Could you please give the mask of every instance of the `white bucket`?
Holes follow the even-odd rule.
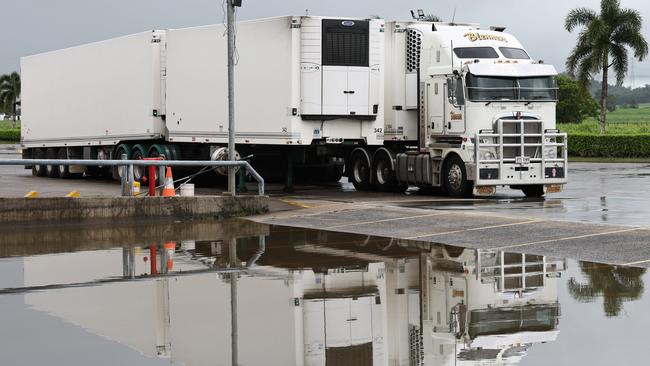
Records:
[[[195,187],[194,184],[189,184],[189,183],[181,186],[180,190],[180,194],[181,196],[190,197],[194,196]]]

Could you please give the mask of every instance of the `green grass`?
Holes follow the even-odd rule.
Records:
[[[613,112],[607,112],[607,122],[606,133],[613,135],[625,135],[650,134],[650,103],[640,104],[638,108],[619,108]],[[594,118],[590,118],[579,124],[558,124],[559,129],[563,132],[570,134],[580,133],[581,134],[599,134],[599,128],[598,120]]]
[[[13,127],[13,122],[9,120],[0,120],[0,129],[12,129]],[[20,128],[20,121],[17,121],[16,123],[16,127],[19,128]]]
[[[650,103],[646,103],[644,104],[639,104],[639,108],[627,108],[619,107],[613,112],[607,112],[607,122],[612,124],[623,123],[650,123]],[[586,122],[597,122],[598,118],[589,118]]]

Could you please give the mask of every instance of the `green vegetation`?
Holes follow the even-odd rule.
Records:
[[[16,142],[20,141],[20,129],[0,129],[0,141],[12,142]]]
[[[650,134],[622,135],[609,135],[573,133],[568,136],[568,150],[570,156],[587,157],[626,158],[650,157]]]
[[[570,77],[565,75],[558,75],[556,79],[558,88],[557,121],[563,123],[579,123],[590,117],[594,117],[598,115],[598,104],[589,93],[586,89]]]
[[[19,111],[21,87],[21,80],[20,76],[16,71],[10,74],[0,75],[0,113],[9,116],[14,123],[13,124],[12,128],[16,128],[16,124],[19,117]]]
[[[579,33],[577,43],[566,62],[567,69],[571,75],[576,75],[578,80],[586,88],[594,74],[602,73],[602,84],[600,103],[599,131],[601,135],[605,133],[606,127],[606,120],[608,87],[608,72],[611,67],[616,75],[617,85],[622,85],[628,70],[628,48],[634,52],[634,57],[640,61],[644,59],[648,52],[648,45],[641,32],[642,26],[642,17],[637,10],[620,8],[620,0],[601,0],[601,9],[600,13],[588,8],[577,8],[570,11],[565,20],[565,29],[570,32],[579,27],[583,28]]]

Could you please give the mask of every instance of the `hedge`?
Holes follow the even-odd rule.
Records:
[[[585,157],[633,158],[644,157],[650,157],[650,134],[620,135],[577,134],[568,134],[568,151],[570,156]]]
[[[0,141],[7,141],[16,142],[20,141],[20,129],[0,129]]]

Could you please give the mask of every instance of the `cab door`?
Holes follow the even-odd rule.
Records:
[[[445,122],[444,119],[444,112],[446,96],[445,91],[446,86],[443,78],[435,78],[426,84],[427,86],[427,108],[429,117],[428,121],[431,134],[443,134]]]

